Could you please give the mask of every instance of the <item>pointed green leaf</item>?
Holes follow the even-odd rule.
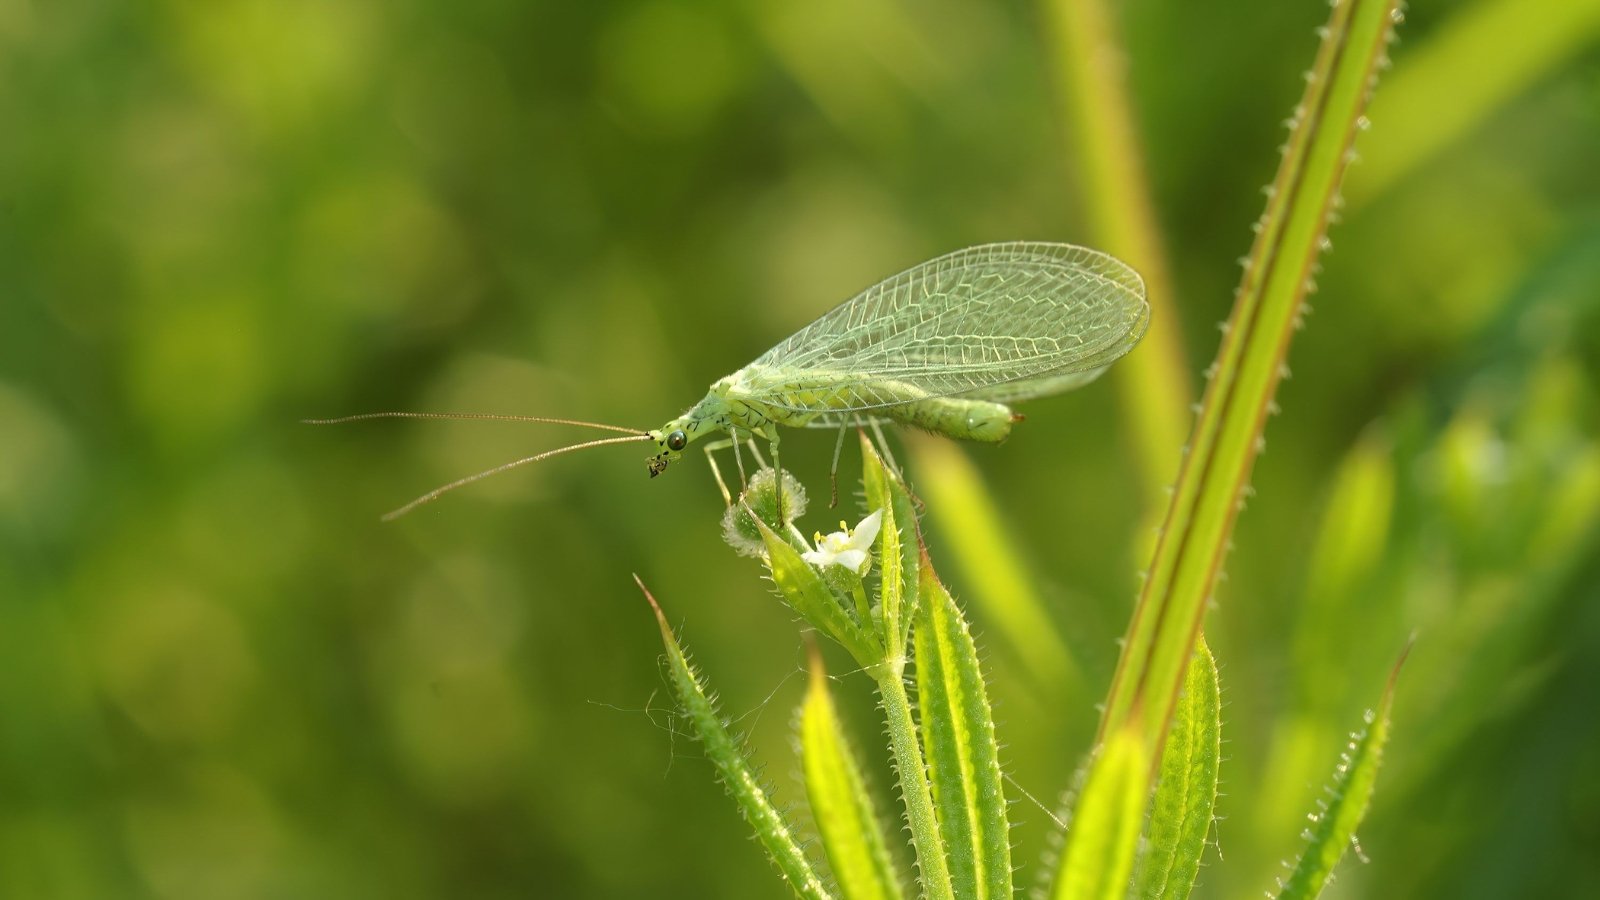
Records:
[[[1317,800],[1318,810],[1310,814],[1312,824],[1302,833],[1308,844],[1290,876],[1280,887],[1278,900],[1307,900],[1318,896],[1327,883],[1333,870],[1352,842],[1368,807],[1388,734],[1395,683],[1405,657],[1404,653],[1391,674],[1377,712],[1367,712],[1366,727],[1354,733],[1337,766],[1333,782],[1325,791],[1326,799]]]
[[[1181,900],[1188,897],[1193,888],[1210,829],[1217,794],[1220,753],[1220,696],[1215,662],[1202,635],[1192,659],[1164,748],[1147,828],[1146,849],[1137,863],[1133,896],[1142,900]]]
[[[901,630],[900,622],[904,612],[906,589],[902,548],[904,542],[895,512],[895,504],[891,502],[882,506],[883,518],[877,542],[877,548],[880,565],[880,592],[879,608],[881,616],[880,640],[891,654],[899,655],[907,652],[900,638]]]
[[[970,629],[948,591],[938,580],[925,553],[921,556],[920,597],[914,639],[918,694],[923,739],[936,811],[948,856],[955,897],[988,900],[1012,897],[1012,877],[1009,828],[991,710]]]
[[[829,694],[821,657],[813,648],[810,681],[801,716],[801,743],[806,787],[811,809],[831,866],[843,895],[850,900],[899,900],[903,896],[900,881],[888,851],[884,831]]]
[[[740,741],[728,732],[653,596],[635,576],[656,616],[666,650],[667,667],[675,694],[713,766],[768,855],[797,896],[811,900],[827,900],[832,896],[818,877],[794,836],[794,831],[763,789]]]
[[[815,567],[803,559],[799,551],[760,521],[756,521],[766,546],[768,566],[774,583],[790,606],[811,624],[843,645],[862,666],[870,666],[883,661],[883,651],[874,634],[857,624]]]
[[[1135,847],[1147,800],[1147,774],[1151,766],[1150,753],[1135,719],[1111,735],[1090,767],[1087,780],[1074,809],[1051,897],[1055,900],[1122,900],[1127,894]]]
[[[889,597],[890,585],[884,585],[883,632],[885,645],[896,655],[903,654],[908,640],[918,598],[916,579],[919,573],[920,535],[915,505],[905,484],[886,464],[864,431],[861,436],[863,462],[863,487],[869,509],[886,509],[885,527],[892,521],[896,525],[894,540],[898,545],[900,586],[893,598]],[[880,544],[884,579],[890,575],[889,544],[885,542],[891,529],[884,527]]]

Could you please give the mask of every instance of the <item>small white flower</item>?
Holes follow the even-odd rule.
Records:
[[[826,535],[816,534],[816,549],[802,554],[805,560],[821,568],[831,565],[840,565],[853,571],[859,576],[864,576],[871,566],[870,550],[880,529],[883,512],[878,510],[865,517],[852,531],[844,522],[840,523],[840,531]]]

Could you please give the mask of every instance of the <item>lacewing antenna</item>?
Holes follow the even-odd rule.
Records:
[[[580,420],[546,417],[480,413],[383,412],[376,412],[329,418],[301,419],[302,424],[329,425],[375,419],[390,418],[448,420],[485,420],[582,426],[633,435],[642,434],[644,430]]]
[[[581,420],[549,417],[483,413],[385,412],[375,412],[331,418],[301,419],[303,424],[324,425],[339,424],[376,419],[483,420],[580,426],[622,433],[627,437],[597,439],[558,448],[503,464],[441,486],[382,516],[382,521],[391,521],[422,505],[427,503],[452,490],[505,471],[561,454],[597,446],[651,439],[651,435],[643,430]]]
[[[590,447],[652,439],[648,433],[634,433],[625,437],[603,438],[558,448],[506,463],[457,480],[437,488],[382,516],[382,521],[391,521],[422,505],[427,503],[450,491],[502,472],[554,456]]]

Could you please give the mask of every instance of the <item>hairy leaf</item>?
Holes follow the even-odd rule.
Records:
[[[1132,723],[1114,733],[1101,747],[1075,806],[1051,896],[1055,900],[1121,900],[1126,896],[1134,852],[1147,799],[1147,773],[1151,764],[1149,750],[1137,725]]]
[[[862,666],[869,666],[882,661],[883,651],[874,634],[854,621],[817,569],[803,559],[799,551],[757,519],[756,523],[765,542],[769,567],[774,583],[791,607],[814,626],[843,645]]]
[[[923,740],[940,828],[950,859],[950,874],[957,898],[1010,898],[1012,885],[1009,828],[992,716],[974,642],[961,612],[938,579],[925,553],[922,558],[921,595],[915,631],[915,658]]]
[[[1355,838],[1355,833],[1367,810],[1389,730],[1390,714],[1396,681],[1403,657],[1393,670],[1377,711],[1367,713],[1365,727],[1352,735],[1336,769],[1334,780],[1325,791],[1326,800],[1319,799],[1316,811],[1310,814],[1311,824],[1304,833],[1307,845],[1291,874],[1278,893],[1279,900],[1307,900],[1318,896],[1329,880],[1333,870]]]
[[[635,577],[656,615],[666,650],[667,668],[675,695],[705,750],[706,755],[768,855],[797,896],[811,900],[824,900],[832,896],[815,872],[794,836],[794,831],[763,789],[740,741],[727,731],[698,675],[689,662],[653,596]]]
[[[916,580],[919,572],[920,536],[915,506],[907,488],[897,475],[887,466],[864,431],[861,436],[863,462],[863,487],[868,506],[873,509],[885,509],[885,526],[880,533],[879,551],[883,583],[881,596],[882,642],[893,657],[904,654],[918,599]]]
[[[883,828],[830,696],[820,654],[812,650],[810,682],[801,715],[801,744],[806,787],[811,809],[836,880],[844,896],[850,900],[899,900],[903,896],[899,878],[890,857]]]
[[[1216,665],[1204,637],[1197,644],[1162,754],[1159,778],[1151,806],[1145,850],[1137,864],[1133,896],[1142,900],[1183,900],[1192,891],[1210,830],[1217,795],[1220,754],[1220,696]]]

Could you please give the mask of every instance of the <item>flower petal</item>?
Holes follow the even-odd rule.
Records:
[[[884,511],[880,508],[864,518],[856,527],[851,535],[851,547],[866,549],[872,546],[880,530]]]
[[[832,562],[855,571],[859,575],[864,574],[870,563],[870,556],[864,549],[850,548],[834,555]]]

